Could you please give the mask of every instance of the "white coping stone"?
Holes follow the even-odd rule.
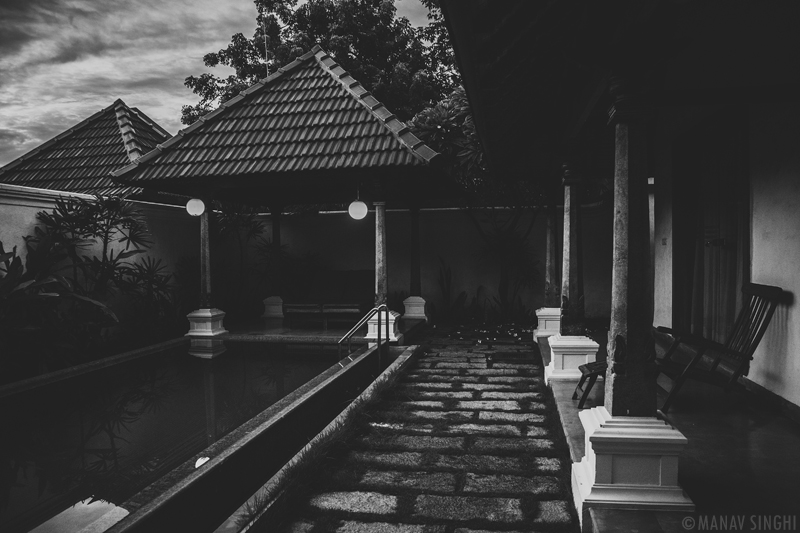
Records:
[[[581,375],[578,366],[590,363],[595,361],[599,345],[589,337],[581,336],[563,336],[557,333],[547,339],[551,349],[551,361],[545,368],[545,381],[548,385],[550,381],[580,380]]]
[[[695,506],[678,484],[678,459],[687,442],[682,433],[662,420],[649,417],[612,417],[604,406],[579,411],[579,416],[584,427],[586,455],[581,462],[573,464],[572,473],[573,496],[581,521],[583,507],[651,510],[694,511]]]
[[[533,339],[535,341],[542,337],[548,337],[559,333],[560,331],[561,310],[557,307],[552,308],[542,307],[535,311],[538,321],[538,327],[534,330]]]

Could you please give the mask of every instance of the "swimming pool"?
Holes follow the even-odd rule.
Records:
[[[211,360],[188,355],[188,343],[0,398],[0,451],[4,473],[0,481],[0,531],[29,531],[43,522],[63,531],[72,505],[92,499],[119,505],[151,483],[337,362],[335,352],[323,348],[227,341],[225,354]]]

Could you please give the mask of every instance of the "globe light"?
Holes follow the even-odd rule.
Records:
[[[350,204],[348,208],[348,212],[351,217],[356,220],[364,219],[368,212],[368,206],[363,202],[359,200],[355,200]]]
[[[195,198],[196,199],[191,199],[187,202],[186,207],[187,212],[192,216],[199,216],[203,214],[205,210],[205,206],[203,201]]]

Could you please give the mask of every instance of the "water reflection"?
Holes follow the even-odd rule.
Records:
[[[27,531],[77,502],[93,498],[119,505],[170,470],[228,433],[332,364],[333,356],[292,353],[289,357],[274,346],[257,343],[229,343],[225,355],[211,359],[200,359],[186,353],[186,348],[164,352],[134,361],[0,399],[0,423],[3,430],[0,439],[0,531]]]

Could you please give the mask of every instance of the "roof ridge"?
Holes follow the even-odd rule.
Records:
[[[388,129],[395,139],[415,156],[429,164],[441,154],[429,147],[412,132],[410,128],[393,113],[357,80],[350,75],[334,58],[318,45],[316,45],[314,56],[319,65],[337,81],[360,103]]]
[[[134,161],[143,155],[143,150],[137,138],[137,133],[131,122],[129,113],[130,109],[122,100],[118,100],[115,104],[114,110],[116,119],[122,139],[124,147],[130,160]]]

